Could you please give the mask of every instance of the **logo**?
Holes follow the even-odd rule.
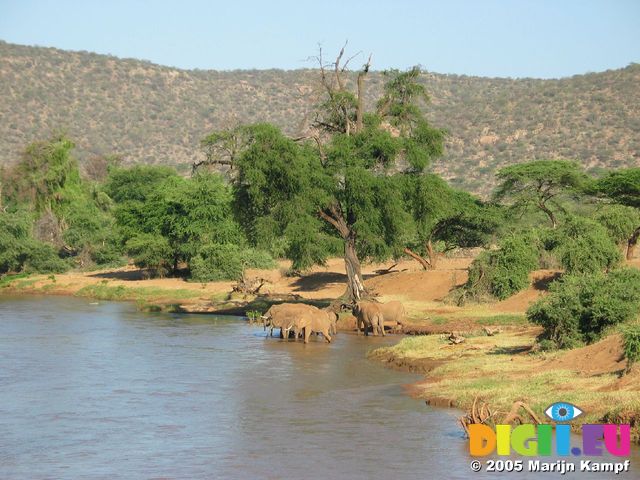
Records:
[[[581,426],[582,434],[582,445],[572,447],[570,441],[571,426],[567,423],[577,418],[584,412],[576,406],[567,402],[556,402],[545,409],[545,414],[555,423],[555,448],[553,448],[554,426],[550,424],[522,424],[515,427],[500,424],[495,426],[495,430],[484,424],[472,424],[468,426],[470,455],[475,456],[486,456],[495,453],[500,456],[508,456],[514,452],[523,456],[549,456],[554,454],[560,456],[601,456],[605,451],[614,456],[626,456],[630,455],[630,424],[585,424]]]

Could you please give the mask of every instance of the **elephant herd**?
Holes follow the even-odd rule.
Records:
[[[337,322],[339,318],[337,308],[331,307],[321,309],[312,305],[300,303],[284,303],[271,306],[262,317],[264,330],[268,329],[271,337],[274,329],[280,329],[280,338],[287,339],[292,331],[296,339],[302,334],[304,338],[304,343],[308,343],[311,333],[321,333],[327,342],[331,342],[332,338],[337,332]],[[385,324],[394,329],[402,328],[406,312],[403,305],[397,301],[382,303],[371,301],[359,301],[352,304],[343,304],[340,309],[350,309],[356,319],[356,329],[359,335],[361,326],[367,336],[370,327],[374,336],[380,335],[385,336]]]

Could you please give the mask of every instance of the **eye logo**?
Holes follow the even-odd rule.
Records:
[[[566,402],[556,402],[547,408],[544,413],[552,420],[556,422],[568,422],[573,420],[579,416],[584,412],[573,404]]]

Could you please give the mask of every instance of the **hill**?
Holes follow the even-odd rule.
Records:
[[[27,143],[62,128],[77,142],[77,153],[81,160],[100,155],[119,154],[129,163],[143,162],[175,165],[186,172],[193,161],[200,158],[199,141],[207,132],[234,124],[264,121],[275,123],[292,135],[304,126],[306,116],[318,99],[317,72],[311,69],[299,70],[188,71],[156,65],[148,62],[83,52],[72,52],[49,48],[21,46],[0,41],[0,166],[15,161]],[[633,64],[625,68],[555,80],[489,78],[425,73],[422,78],[432,98],[427,114],[433,123],[449,130],[446,153],[433,167],[453,184],[486,195],[493,185],[493,173],[499,166],[540,158],[575,158],[591,171],[601,168],[616,168],[640,164],[640,65]],[[385,80],[379,72],[372,72],[368,80],[370,97],[375,98]]]

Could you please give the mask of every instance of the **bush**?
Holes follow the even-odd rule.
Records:
[[[274,268],[276,264],[271,256],[266,252],[250,248],[244,249],[234,244],[209,244],[202,248],[196,256],[191,259],[190,266],[191,278],[193,281],[204,282],[224,280],[236,280],[240,279],[245,268],[261,268],[263,269]]]
[[[168,272],[172,265],[172,250],[166,238],[158,235],[148,234],[140,234],[131,239],[127,242],[125,247],[128,253],[133,257],[135,265],[140,268],[148,268],[154,275],[163,276]]]
[[[640,325],[632,325],[622,329],[623,345],[624,355],[627,360],[627,372],[631,370],[632,365],[640,360]]]
[[[570,274],[577,273],[593,273],[611,269],[619,263],[622,257],[619,249],[609,235],[607,229],[600,224],[587,218],[577,217],[570,217],[559,233],[559,244],[557,248],[558,256],[566,272]]]
[[[28,256],[31,243],[31,230],[32,220],[27,212],[10,213],[0,212],[0,274],[11,272],[17,272],[21,271]]]
[[[57,252],[51,245],[34,241],[30,248],[24,268],[26,272],[41,273],[62,273],[68,270],[70,266],[68,263],[59,257]]]
[[[114,240],[112,243],[108,242],[103,245],[97,246],[90,253],[92,261],[101,266],[120,266],[124,263],[126,263],[123,258],[122,252]]]
[[[491,291],[494,296],[500,299],[504,299],[525,288],[529,285],[529,273],[538,267],[539,259],[539,249],[534,238],[526,235],[514,235],[507,238],[502,242],[498,251],[493,253],[493,263],[495,267],[492,280]]]
[[[498,250],[481,253],[474,261],[470,267],[468,280],[463,289],[459,303],[468,298],[478,301],[488,300],[493,298],[504,299],[525,288],[529,285],[529,273],[538,267],[540,251],[537,238],[532,234],[514,234],[507,237],[502,241]]]
[[[544,330],[539,340],[550,340],[556,348],[572,348],[584,342],[590,343],[598,339],[606,328],[632,319],[640,308],[640,270],[632,268],[625,268],[613,271],[606,275],[600,272],[588,275],[567,275],[551,285],[549,294],[532,305],[527,312],[527,317],[531,322],[541,325]]]

